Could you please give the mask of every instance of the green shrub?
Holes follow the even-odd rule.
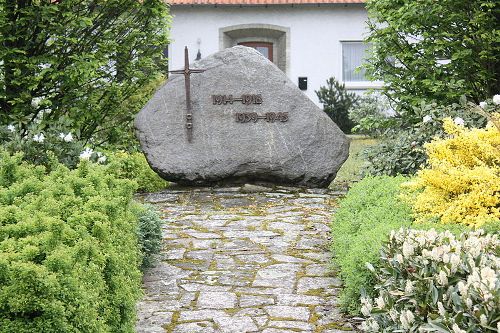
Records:
[[[152,170],[143,154],[139,152],[128,153],[128,152],[121,151],[119,152],[113,152],[108,155],[108,170],[118,178],[133,180],[137,182],[139,191],[150,192],[158,191],[166,188],[169,183],[161,178]]]
[[[361,98],[358,103],[349,110],[349,117],[355,125],[352,130],[353,133],[368,135],[372,137],[380,137],[391,123],[391,119],[387,113],[390,111],[390,106],[386,98],[382,96],[373,95],[371,96],[366,96]]]
[[[414,108],[413,112],[416,118],[409,120],[398,116],[390,118],[387,124],[390,128],[385,133],[382,141],[377,145],[370,147],[364,151],[363,156],[368,163],[364,171],[365,174],[378,175],[386,175],[395,176],[400,174],[407,175],[414,175],[420,168],[425,166],[427,161],[427,155],[424,148],[424,144],[431,141],[435,138],[444,138],[446,135],[442,125],[443,119],[450,117],[467,126],[482,127],[486,124],[486,118],[476,113],[471,112],[465,100],[461,100],[461,104],[455,104],[445,107],[440,107],[436,104],[423,104],[418,108]]]
[[[344,284],[340,299],[343,310],[355,315],[359,314],[361,293],[363,289],[369,296],[373,295],[375,281],[373,275],[365,268],[365,263],[369,262],[376,266],[379,259],[379,252],[383,243],[387,238],[391,231],[412,225],[413,221],[410,206],[399,199],[400,189],[400,184],[408,179],[401,176],[395,177],[379,176],[377,177],[367,177],[352,187],[346,197],[342,200],[339,208],[335,214],[332,225],[333,244],[332,248],[335,256],[335,261],[339,268],[339,272]],[[445,230],[446,226],[431,224],[419,224],[419,228],[427,229],[433,227]],[[465,228],[458,226],[453,226],[455,232],[459,232]]]
[[[484,235],[480,232],[472,232],[464,233],[458,238],[449,232],[438,233],[434,230],[427,231],[402,229],[396,232],[392,232],[389,241],[385,243],[381,252],[381,259],[377,269],[370,267],[377,279],[375,301],[368,297],[363,297],[362,312],[366,319],[362,326],[364,331],[375,332],[452,332],[456,333],[475,332],[497,332],[500,327],[500,259],[498,255],[500,251],[500,242],[497,235]]]
[[[332,225],[333,249],[336,263],[339,267],[344,286],[340,296],[342,308],[352,314],[359,314],[359,301],[362,287],[366,288],[370,295],[373,291],[372,286],[374,282],[372,275],[365,267],[365,262],[373,262],[377,260],[381,244],[391,230],[412,224],[411,208],[398,199],[399,185],[406,179],[402,177],[393,177],[367,177],[353,186],[341,203],[339,208],[335,214]]]
[[[136,186],[131,181],[118,179],[108,174],[105,167],[84,161],[74,171],[60,165],[48,174],[43,166],[31,166],[23,163],[21,154],[12,156],[0,151],[0,332],[32,333],[37,332],[133,332],[135,321],[135,304],[140,295],[140,258],[137,240],[137,221],[130,204]]]
[[[142,255],[142,260],[141,269],[143,270],[151,266],[154,261],[154,255],[159,253],[161,249],[162,232],[161,227],[162,221],[155,207],[150,205],[138,205],[136,214],[138,218],[138,230],[137,228],[139,248]]]

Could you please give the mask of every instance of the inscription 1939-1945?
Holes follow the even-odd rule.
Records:
[[[278,122],[288,122],[288,112],[268,112],[262,115],[255,112],[245,112],[243,113],[236,113],[236,122],[244,123],[251,122],[256,122],[261,119],[271,123]]]

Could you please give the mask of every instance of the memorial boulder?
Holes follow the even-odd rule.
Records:
[[[164,179],[187,185],[208,185],[218,183],[269,183],[318,187],[328,186],[347,157],[349,144],[345,135],[329,117],[293,84],[281,70],[255,50],[247,47],[237,46],[214,54],[172,74],[137,116],[135,123],[138,137],[149,164]]]

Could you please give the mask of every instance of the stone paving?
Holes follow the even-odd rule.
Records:
[[[332,333],[352,330],[352,326],[339,312],[336,298],[341,282],[330,269],[329,236],[329,223],[335,209],[336,195],[325,190],[301,190],[290,188],[277,188],[261,193],[242,193],[259,191],[259,187],[245,186],[241,188],[201,188],[185,190],[174,188],[164,192],[142,196],[142,200],[155,204],[162,213],[164,219],[163,232],[163,248],[156,266],[146,272],[143,280],[145,296],[138,306],[137,332],[160,333],[242,333],[251,332],[274,333],[291,332]]]

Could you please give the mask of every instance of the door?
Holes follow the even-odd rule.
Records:
[[[262,54],[268,59],[272,62],[273,62],[273,43],[261,42],[242,42],[237,44],[240,45],[254,48],[255,49]]]

